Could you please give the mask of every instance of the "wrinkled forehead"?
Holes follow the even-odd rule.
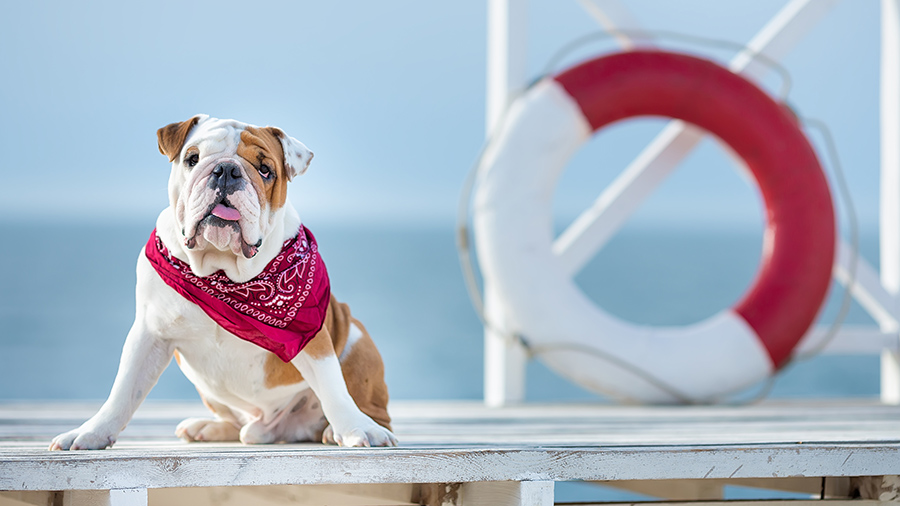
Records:
[[[198,148],[203,156],[211,155],[219,153],[232,153],[236,152],[241,139],[241,133],[251,125],[235,120],[227,119],[208,118],[199,122],[192,130],[185,142],[183,149]]]

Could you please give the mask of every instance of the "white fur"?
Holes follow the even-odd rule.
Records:
[[[178,349],[182,370],[211,404],[227,406],[231,413],[214,419],[188,419],[178,426],[178,435],[195,440],[238,431],[244,443],[264,443],[282,440],[308,440],[324,428],[323,413],[335,441],[345,446],[397,445],[393,435],[360,411],[346,389],[339,360],[333,354],[315,361],[303,351],[292,361],[306,381],[267,389],[264,365],[270,353],[225,331],[193,303],[178,294],[159,277],[142,250],[137,262],[136,319],[126,339],[120,364],[109,398],[94,416],[78,428],[55,437],[50,449],[100,449],[112,445]],[[257,204],[256,214],[251,213],[252,202],[242,207],[241,234],[251,241],[265,238],[256,256],[248,259],[228,247],[185,248],[182,227],[191,235],[192,213],[210,198],[202,180],[216,163],[233,155],[244,123],[202,117],[186,141],[182,154],[173,161],[169,190],[172,205],[161,213],[157,221],[157,234],[173,255],[189,264],[196,275],[205,276],[222,269],[234,281],[245,281],[255,277],[280,250],[284,241],[294,235],[300,226],[300,217],[289,202],[275,212]],[[200,147],[201,162],[190,170],[184,165],[183,154],[192,147]],[[344,351],[351,349],[363,334],[354,324]],[[303,163],[301,147],[293,146],[296,164]],[[247,194],[247,201],[253,201],[255,195]],[[313,155],[307,150],[306,164]]]
[[[379,425],[359,410],[349,393],[345,384],[337,357],[329,355],[319,359],[313,359],[308,354],[300,353],[291,361],[300,372],[320,398],[323,411],[330,424],[334,441],[341,446],[394,446],[398,443],[391,432]]]
[[[305,173],[313,157],[313,153],[300,141],[285,134],[281,139],[281,143],[285,159],[285,165],[289,172],[289,177],[292,178]]]
[[[199,222],[206,217],[210,204],[218,197],[217,192],[208,188],[206,182],[214,168],[220,163],[229,162],[242,166],[236,155],[241,132],[250,125],[233,120],[216,119],[203,115],[190,132],[179,154],[173,161],[168,187],[170,200],[173,204],[174,213],[169,213],[174,221],[166,224],[172,233],[161,237],[168,247],[179,246],[176,256],[189,263],[197,276],[207,276],[222,268],[233,281],[245,281],[256,275],[266,264],[270,258],[259,254],[250,259],[242,258],[241,243],[254,244],[262,238],[270,236],[273,228],[284,224],[284,218],[277,215],[284,209],[294,210],[289,204],[274,212],[262,204],[252,184],[247,183],[243,191],[231,196],[230,201],[240,212],[240,233],[234,233],[230,227],[205,227],[201,234],[197,235]],[[188,154],[197,152],[200,160],[193,168],[187,165]],[[197,243],[194,248],[184,248],[184,238],[196,237]],[[241,167],[244,178],[249,181],[246,170]],[[282,245],[271,241],[270,249]],[[205,248],[207,242],[215,248]],[[299,215],[295,220],[299,226]]]
[[[363,332],[355,323],[351,323],[349,328],[347,340],[344,348],[339,358],[342,362],[349,354],[349,353],[353,348],[357,341],[363,337]]]

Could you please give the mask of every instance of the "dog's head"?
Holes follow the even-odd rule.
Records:
[[[287,183],[294,177],[305,172],[313,156],[312,152],[302,143],[274,127],[258,127],[233,120],[225,120],[199,115],[185,121],[171,124],[157,131],[159,150],[173,163],[169,184],[169,195],[176,222],[181,229],[184,246],[189,250],[200,250],[211,245],[221,251],[231,251],[248,259],[254,257],[273,224],[274,218],[287,201]]]

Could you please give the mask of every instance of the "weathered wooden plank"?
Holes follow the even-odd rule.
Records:
[[[578,445],[691,444],[773,443],[845,441],[865,442],[896,439],[900,433],[900,408],[869,403],[814,404],[801,406],[767,405],[744,407],[671,407],[657,408],[589,405],[545,405],[496,409],[489,409],[477,403],[398,403],[392,407],[396,431],[406,446],[445,444],[537,444]],[[55,434],[78,425],[93,413],[93,407],[76,410],[63,406],[57,419],[50,410],[0,405],[0,450],[16,447],[27,441],[46,441]],[[121,436],[120,442],[157,440],[161,443],[175,443],[172,430],[182,418],[204,413],[201,405],[166,405],[145,406]]]
[[[460,447],[356,449],[325,448],[318,446],[283,445],[266,447],[217,446],[198,451],[193,448],[131,447],[107,451],[48,452],[36,450],[0,453],[0,490],[110,489],[215,486],[248,486],[281,484],[424,483],[499,481],[530,481],[739,478],[900,475],[900,442],[871,444],[825,444],[696,446],[576,447]]]
[[[492,409],[477,401],[396,401],[391,403],[390,410],[397,421],[424,420],[460,420],[475,419],[482,420],[503,419],[549,420],[558,419],[589,419],[702,420],[724,419],[747,420],[766,418],[783,419],[833,417],[852,419],[860,414],[873,415],[882,418],[896,418],[900,413],[900,406],[882,404],[876,399],[852,399],[839,401],[781,400],[743,406],[716,405],[710,406],[642,406],[593,403],[532,403]],[[0,402],[0,423],[25,419],[41,422],[83,421],[93,415],[100,406],[100,402],[70,403],[38,403]],[[130,425],[148,423],[159,420],[180,420],[186,417],[209,416],[208,410],[198,402],[171,402],[147,401],[137,411]]]
[[[148,404],[141,409],[113,449],[99,452],[46,452],[48,439],[58,432],[75,426],[94,412],[96,405],[0,405],[0,490],[103,490],[136,488],[403,483],[414,484],[450,484],[491,481],[744,479],[900,475],[900,407],[855,401],[838,403],[770,403],[745,407],[653,407],[543,404],[490,409],[474,402],[396,403],[392,406],[396,431],[404,446],[390,449],[344,449],[314,444],[251,446],[236,444],[183,444],[172,437],[173,426],[183,417],[201,415],[205,408],[197,404]]]

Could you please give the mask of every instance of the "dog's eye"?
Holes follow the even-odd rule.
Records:
[[[199,161],[199,155],[195,153],[191,155],[186,159],[186,163],[189,167],[193,167],[196,166]]]
[[[268,165],[262,164],[261,164],[258,170],[261,175],[264,179],[266,179],[270,178],[272,174],[271,170]]]

